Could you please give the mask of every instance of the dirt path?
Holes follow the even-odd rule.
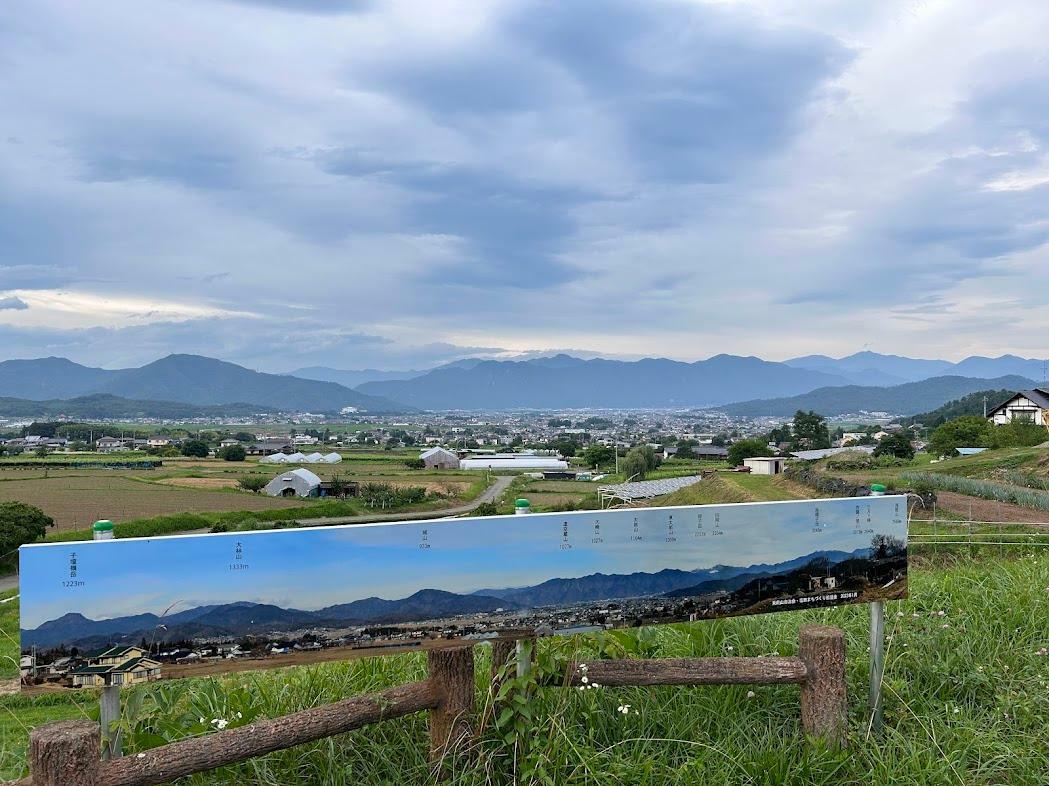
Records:
[[[937,508],[974,521],[1007,522],[1037,522],[1049,524],[1049,512],[1007,503],[993,501],[949,491],[937,491]],[[923,511],[919,506],[912,510],[912,518],[918,518],[932,519],[932,510]]]

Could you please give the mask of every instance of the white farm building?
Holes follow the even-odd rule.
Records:
[[[753,457],[744,459],[743,465],[749,468],[753,474],[768,475],[773,475],[782,473],[786,461],[786,457]]]
[[[568,470],[568,462],[561,459],[525,454],[516,454],[509,453],[486,456],[472,456],[459,460],[460,469],[475,470],[499,469],[522,470]]]
[[[339,463],[343,460],[341,455],[337,452],[333,452],[323,455],[317,451],[308,455],[300,453],[295,453],[290,455],[282,453],[277,453],[265,456],[259,459],[259,463],[274,464],[285,464],[289,463],[300,464],[317,464],[321,463],[334,464]]]
[[[295,496],[302,497],[319,496],[322,482],[320,478],[308,469],[298,468],[277,476],[265,486],[264,491],[270,496],[290,497]]]
[[[421,453],[419,459],[423,461],[424,467],[428,469],[460,469],[460,460],[456,454],[442,447],[433,447]]]

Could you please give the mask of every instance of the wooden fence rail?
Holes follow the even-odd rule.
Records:
[[[374,723],[428,710],[431,759],[437,768],[446,753],[472,738],[475,706],[474,652],[471,645],[431,650],[427,654],[428,679],[284,716],[161,746],[127,757],[101,760],[101,727],[88,721],[65,721],[37,727],[30,732],[29,761],[30,777],[6,786],[150,786],[343,733]],[[626,686],[793,683],[801,685],[801,717],[805,733],[841,745],[846,721],[845,660],[844,633],[839,629],[823,626],[802,627],[798,657],[706,658],[653,660],[598,660],[570,664],[558,686],[582,685],[583,677],[607,687]],[[497,641],[493,647],[492,678],[500,676],[513,651],[513,642]]]

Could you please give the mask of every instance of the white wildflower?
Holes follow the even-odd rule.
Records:
[[[585,684],[589,682],[589,678],[585,675],[581,677],[581,682]]]
[[[754,698],[756,694],[753,690],[749,690],[746,695],[747,698],[750,699]]]

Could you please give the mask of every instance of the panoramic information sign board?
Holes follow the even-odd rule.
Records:
[[[903,496],[535,514],[33,545],[20,548],[21,638],[24,683],[76,686],[119,684],[256,666],[301,663],[380,652],[385,648],[427,646],[451,638],[492,638],[524,630],[563,633],[779,611],[903,597],[907,587],[906,500]]]

